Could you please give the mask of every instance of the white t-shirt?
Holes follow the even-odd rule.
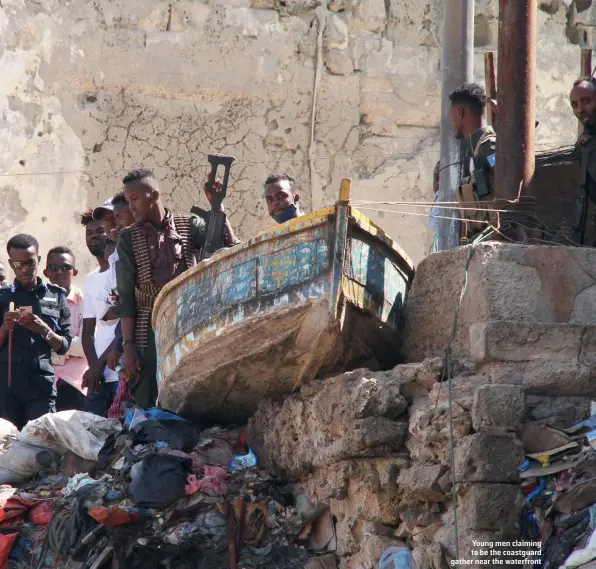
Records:
[[[84,287],[84,308],[83,319],[96,318],[95,339],[95,348],[98,358],[107,349],[114,339],[116,325],[117,321],[112,321],[112,323],[106,323],[102,319],[110,305],[107,297],[106,286],[110,271],[99,272],[98,268],[87,276]],[[117,372],[106,367],[104,372],[105,382],[119,381]]]

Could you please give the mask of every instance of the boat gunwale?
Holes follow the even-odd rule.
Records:
[[[327,223],[330,216],[336,215],[339,203],[274,226],[235,246],[218,250],[212,257],[201,261],[165,285],[161,290],[156,298],[152,312],[152,328],[156,330],[156,318],[165,298],[169,293],[182,285],[191,276],[207,268],[223,259],[228,259],[264,241],[290,233],[297,233]],[[363,231],[395,252],[403,263],[405,272],[410,286],[415,270],[413,264],[402,248],[377,225],[352,206],[349,206],[348,216],[350,221],[355,223]]]

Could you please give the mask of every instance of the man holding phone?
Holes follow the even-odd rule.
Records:
[[[38,277],[39,263],[39,243],[31,235],[21,234],[13,237],[8,241],[7,248],[9,263],[16,276],[13,285],[0,287],[0,416],[22,429],[27,422],[48,413],[54,412],[56,393],[54,385],[55,374],[51,362],[52,350],[61,356],[68,351],[72,340],[71,315],[67,305],[65,291],[60,287],[44,282]],[[9,347],[12,332],[12,355]],[[12,372],[9,383],[9,366]]]

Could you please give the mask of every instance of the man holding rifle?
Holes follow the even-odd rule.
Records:
[[[461,85],[449,95],[450,103],[450,117],[455,137],[465,142],[467,151],[463,166],[464,177],[456,193],[457,200],[462,204],[461,217],[469,221],[462,223],[462,237],[469,239],[483,230],[491,219],[486,207],[491,205],[494,198],[494,176],[496,144],[496,134],[492,127],[486,125],[484,115],[487,99],[484,89],[479,85],[473,83]]]
[[[116,264],[117,285],[119,296],[125,371],[130,379],[130,389],[138,405],[142,407],[154,406],[158,396],[156,377],[157,369],[155,338],[151,325],[151,312],[158,293],[166,284],[196,264],[196,259],[206,245],[208,224],[202,216],[190,215],[175,215],[162,204],[158,182],[151,170],[139,169],[131,172],[123,179],[124,193],[135,220],[134,224],[120,232],[117,244],[118,260]],[[231,246],[237,242],[227,220],[218,238],[223,246]],[[222,188],[216,181],[213,185],[205,188],[208,199]]]

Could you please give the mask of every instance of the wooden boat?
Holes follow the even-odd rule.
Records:
[[[152,317],[157,343],[159,399],[162,406],[185,416],[228,423],[244,421],[255,411],[262,397],[291,393],[306,382],[359,367],[386,370],[399,362],[404,305],[414,274],[413,264],[392,239],[349,204],[350,179],[342,181],[339,201],[335,205],[276,226],[236,247],[219,251],[210,259],[203,261],[164,287],[156,301]]]

